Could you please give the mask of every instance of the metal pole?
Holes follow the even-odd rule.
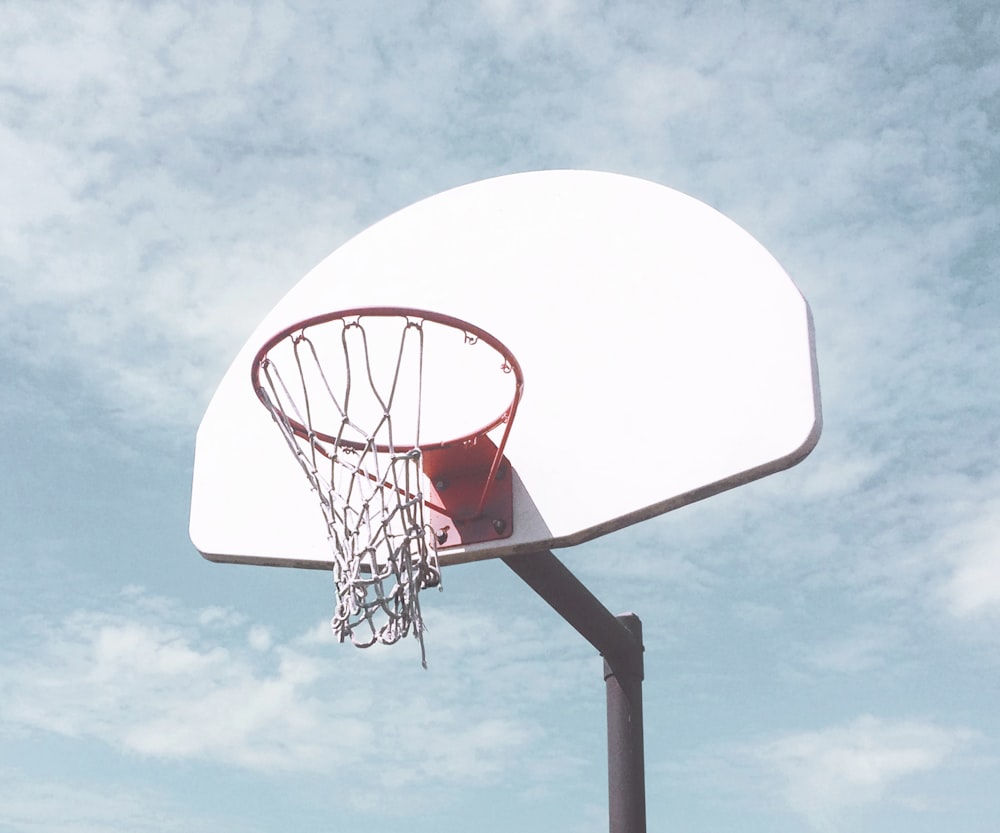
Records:
[[[643,833],[646,829],[642,695],[643,668],[642,659],[642,628],[640,619],[633,614],[625,614],[616,618],[635,636],[638,647],[631,657],[611,659],[605,657],[604,666],[607,706],[609,794],[609,820],[611,833],[622,831]]]
[[[643,653],[641,621],[633,613],[615,617],[589,591],[550,551],[505,557],[503,561],[604,656],[604,677],[606,685],[608,735],[609,833],[646,833],[642,705]]]

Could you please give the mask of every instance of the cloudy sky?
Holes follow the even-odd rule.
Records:
[[[246,336],[289,286],[338,245],[390,212],[447,188],[500,174],[544,168],[592,168],[643,177],[698,197],[744,226],[780,260],[809,300],[815,317],[826,428],[817,450],[800,467],[560,555],[614,613],[632,609],[644,620],[647,793],[650,830],[884,833],[954,830],[993,833],[1000,822],[1000,515],[997,275],[1000,268],[1000,14],[987,2],[686,3],[487,0],[480,2],[0,3],[0,332],[5,396],[0,399],[0,831],[39,833],[349,830],[368,823],[411,830],[590,832],[607,830],[604,694],[600,658],[500,561],[454,567],[426,604],[431,669],[421,670],[417,643],[362,653],[331,638],[332,584],[324,573],[208,564],[186,537],[194,432],[213,389]]]

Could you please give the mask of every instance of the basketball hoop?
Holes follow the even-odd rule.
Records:
[[[453,317],[415,309],[379,307],[333,312],[302,321],[282,330],[259,349],[250,370],[253,389],[270,414],[318,497],[331,547],[337,603],[331,625],[340,642],[349,638],[357,647],[394,643],[413,632],[420,642],[422,659],[426,668],[419,591],[440,584],[437,549],[510,536],[513,524],[511,475],[503,453],[523,389],[522,371],[512,353],[487,331]],[[495,409],[476,418],[481,427],[471,432],[460,421],[482,407]]]

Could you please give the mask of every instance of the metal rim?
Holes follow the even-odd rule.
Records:
[[[501,455],[523,391],[524,382],[521,367],[513,353],[497,338],[480,327],[453,316],[415,308],[403,307],[362,307],[330,312],[303,320],[284,328],[265,342],[257,352],[251,366],[251,384],[256,395],[265,407],[269,407],[264,387],[260,382],[260,372],[266,362],[269,351],[287,339],[310,328],[336,321],[354,318],[358,320],[368,317],[392,317],[420,319],[455,329],[486,343],[498,352],[514,376],[514,394],[508,407],[492,421],[473,432],[455,438],[420,444],[421,448],[445,448],[475,440],[502,424],[507,424],[502,441],[499,445]],[[365,447],[362,443],[340,439],[324,432],[313,430],[282,412],[292,430],[305,440],[314,437],[332,444],[361,450]],[[371,447],[378,453],[387,453],[393,450],[383,444]],[[409,451],[417,446],[396,446],[395,451]]]

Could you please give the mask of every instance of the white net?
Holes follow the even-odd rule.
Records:
[[[394,643],[412,633],[420,641],[422,662],[426,665],[419,591],[441,584],[435,541],[425,517],[420,441],[424,354],[424,321],[404,316],[365,319],[357,316],[334,319],[290,334],[271,347],[259,362],[258,393],[319,498],[331,546],[337,602],[331,625],[340,642],[349,639],[358,647]]]

